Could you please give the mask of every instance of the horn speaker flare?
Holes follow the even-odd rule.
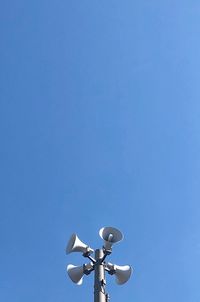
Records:
[[[75,266],[71,264],[70,263],[67,267],[67,272],[71,280],[78,285],[81,285],[83,281],[83,279],[84,271],[83,266]]]
[[[93,268],[93,264],[91,263],[87,263],[89,264],[86,264],[82,266],[75,266],[71,264],[70,263],[67,267],[67,272],[71,280],[78,285],[81,285],[83,281],[83,276],[86,270],[87,271],[88,271],[92,269]]]
[[[111,249],[113,244],[118,242],[122,240],[123,239],[123,235],[118,229],[111,227],[104,227],[100,229],[99,233],[100,237],[104,240],[104,247],[106,250],[110,250]]]
[[[92,249],[87,245],[80,240],[76,234],[72,234],[72,235],[67,245],[66,250],[66,254],[68,254],[74,252],[79,252],[86,253],[90,254],[94,252],[94,250]]]
[[[116,279],[116,283],[119,285],[121,285],[125,283],[129,280],[130,277],[132,272],[132,268],[128,265],[122,266],[114,265],[110,263],[107,264],[108,269],[112,270],[111,271],[111,274],[115,274]]]

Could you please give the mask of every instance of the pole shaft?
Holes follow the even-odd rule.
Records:
[[[102,257],[103,259],[104,253],[102,249],[97,249],[95,252],[95,258],[96,262],[95,266],[94,283],[94,302],[106,302],[105,283],[105,271],[103,263],[101,263],[101,262]]]

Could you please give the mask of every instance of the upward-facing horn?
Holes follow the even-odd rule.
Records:
[[[118,242],[122,240],[123,239],[123,235],[118,229],[111,227],[103,227],[105,228],[101,228],[99,232],[100,237],[104,240],[104,246],[106,250],[110,250],[113,244]]]
[[[94,250],[92,249],[87,245],[80,240],[76,234],[72,234],[72,235],[67,245],[66,249],[66,253],[68,254],[72,252],[79,252],[86,253],[90,254],[94,252]]]

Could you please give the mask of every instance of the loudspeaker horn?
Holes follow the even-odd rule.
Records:
[[[92,249],[87,245],[80,240],[76,234],[72,234],[72,235],[67,245],[66,250],[66,254],[68,254],[72,252],[79,252],[86,253],[90,254],[94,252],[94,250]]]
[[[123,239],[123,235],[118,229],[111,227],[104,227],[100,229],[99,233],[100,237],[104,240],[104,246],[106,250],[110,250],[113,244],[118,242],[122,240]]]
[[[93,264],[91,263],[89,263],[82,266],[75,266],[71,264],[70,263],[67,267],[67,272],[71,280],[78,285],[81,285],[83,281],[83,277],[84,273],[93,268]]]
[[[122,266],[114,265],[110,263],[108,263],[107,266],[111,271],[112,274],[115,274],[116,278],[116,283],[119,285],[121,285],[125,283],[129,280],[130,277],[132,272],[132,268],[128,265]]]
[[[71,280],[78,285],[81,285],[83,281],[83,279],[84,271],[83,266],[75,266],[71,264],[70,263],[67,267],[67,272]]]

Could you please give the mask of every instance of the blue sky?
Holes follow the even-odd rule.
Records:
[[[31,302],[93,301],[93,283],[92,276],[85,277],[82,287],[75,286],[66,275],[66,264],[71,263],[79,265],[85,261],[80,254],[65,255],[65,247],[72,232],[76,232],[81,239],[95,248],[102,247],[97,231],[103,226],[116,226],[125,233],[124,241],[114,247],[109,260],[120,265],[129,264],[134,267],[134,274],[128,283],[123,286],[116,286],[113,277],[108,276],[108,290],[112,301],[155,302],[199,302],[200,298],[200,153],[200,5],[198,0],[154,0],[150,1],[90,0],[75,1],[53,0],[18,1],[8,0],[0,3],[0,34],[1,38],[0,57],[1,62],[0,77],[0,135],[1,139],[0,176],[0,300],[4,302]]]

